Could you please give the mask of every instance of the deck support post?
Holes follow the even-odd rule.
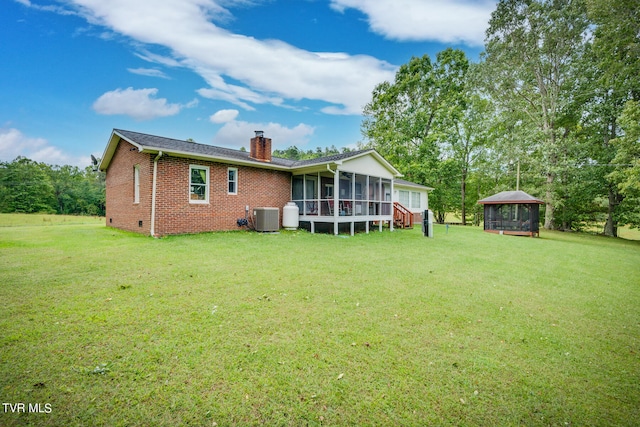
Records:
[[[333,175],[334,180],[333,195],[333,205],[334,229],[334,235],[339,235],[338,216],[340,215],[339,194],[340,179],[339,178],[339,169],[337,166],[335,171],[332,171],[334,176]],[[329,167],[327,168],[331,171]]]

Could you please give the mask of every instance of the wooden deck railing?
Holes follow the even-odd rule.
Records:
[[[402,228],[409,228],[413,227],[413,213],[408,209],[404,206],[398,202],[394,202],[394,222],[395,226]]]

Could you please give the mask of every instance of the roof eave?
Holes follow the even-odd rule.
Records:
[[[373,149],[369,149],[359,152],[356,154],[338,159],[323,160],[322,158],[318,158],[317,161],[300,165],[294,165],[289,169],[294,173],[303,173],[325,169],[327,165],[341,166],[346,161],[356,159],[363,156],[372,155],[387,169],[396,177],[404,176],[396,169],[383,157]]]
[[[342,161],[329,161],[325,162],[321,162],[299,166],[293,165],[287,169],[294,174],[314,173],[320,171],[326,171],[328,166],[329,168],[333,167],[331,166],[336,167],[342,164]]]
[[[405,187],[424,190],[428,191],[432,191],[435,189],[434,188],[426,186],[419,184],[408,182],[409,181],[401,182],[395,181],[393,186],[400,187]]]
[[[476,203],[479,204],[531,204],[544,204],[544,202],[539,200],[514,200],[492,201],[483,201],[481,200]]]
[[[140,151],[142,152],[143,146],[127,138],[118,132],[114,129],[109,139],[109,141],[102,156],[100,163],[98,167],[100,171],[106,171],[114,155],[120,139],[124,140],[134,146]]]
[[[149,146],[145,146],[140,152],[154,154],[161,151],[165,154],[175,157],[194,159],[196,160],[211,161],[228,164],[241,165],[269,169],[289,171],[290,167],[287,166],[274,164],[270,162],[263,162],[255,160],[247,160],[230,157],[220,156],[214,156],[176,150],[170,150],[163,148]]]

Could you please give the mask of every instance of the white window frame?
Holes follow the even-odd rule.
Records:
[[[326,183],[325,185],[324,183],[325,189],[325,193],[326,199],[333,199],[334,195],[334,184],[330,184]]]
[[[134,165],[134,204],[139,204],[140,202],[140,165]]]
[[[410,207],[410,191],[406,190],[398,190],[398,202],[402,205],[406,207]]]
[[[230,167],[227,170],[227,193],[231,195],[237,195],[238,193],[238,168]],[[229,176],[231,171],[234,171],[234,180],[231,180]],[[234,191],[230,191],[230,184],[233,183],[234,185]]]
[[[410,208],[413,209],[420,209],[421,207],[421,193],[416,191],[412,191],[411,194],[411,203]]]
[[[194,204],[208,204],[209,202],[210,175],[210,170],[209,166],[195,165],[189,165],[189,186],[188,190],[189,198],[189,203]],[[192,195],[191,191],[192,181],[191,182],[192,172],[195,169],[200,169],[206,171],[206,181],[204,185],[205,189],[204,193],[205,199],[203,200],[192,199],[191,196]],[[194,184],[197,185],[203,185],[201,184]]]

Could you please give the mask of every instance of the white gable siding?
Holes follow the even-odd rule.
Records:
[[[354,172],[359,174],[363,174],[390,179],[394,177],[393,173],[382,164],[374,157],[371,155],[367,155],[351,159],[346,160],[338,167],[342,171]]]

